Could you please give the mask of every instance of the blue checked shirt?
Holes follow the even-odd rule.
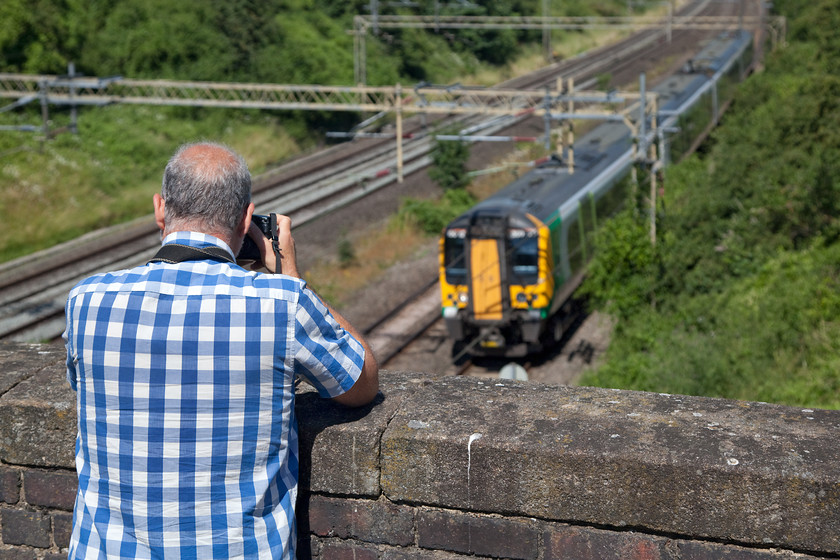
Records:
[[[326,398],[346,392],[359,377],[364,360],[363,346],[340,327],[304,282],[287,276],[251,273],[233,264],[205,260],[174,265],[158,263],[92,277],[79,283],[69,294],[66,310],[67,377],[77,395],[78,417],[76,464],[79,479],[69,558],[295,558],[295,505],[298,475],[298,436],[294,410],[294,377],[300,373]],[[209,235],[179,232],[167,236],[163,243],[178,242],[198,247],[217,245],[231,252],[225,243]]]

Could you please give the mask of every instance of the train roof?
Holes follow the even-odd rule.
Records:
[[[603,122],[581,137],[574,144],[574,173],[570,173],[565,163],[553,156],[550,160],[504,187],[454,220],[449,227],[464,227],[475,214],[519,215],[530,214],[545,222],[565,205],[575,199],[587,187],[594,189],[601,181],[620,172],[617,168],[630,166],[633,142],[630,129],[622,122]],[[659,110],[665,115],[677,109],[710,80],[710,75],[718,72],[751,37],[748,32],[723,33],[707,43],[693,59],[693,63],[682,71],[665,79],[652,89],[659,94]]]
[[[747,43],[752,42],[752,34],[745,30],[738,30],[724,32],[708,42],[698,54],[691,59],[692,65],[696,71],[704,71],[710,74],[718,72],[725,66],[731,62],[735,54]]]

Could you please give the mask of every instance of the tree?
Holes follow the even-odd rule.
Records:
[[[429,177],[445,190],[456,189],[464,189],[471,181],[467,175],[466,164],[470,154],[468,144],[462,140],[437,140],[432,150],[432,165],[429,169]]]

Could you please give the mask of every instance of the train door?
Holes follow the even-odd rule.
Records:
[[[503,315],[502,269],[499,256],[499,245],[496,239],[471,239],[470,244],[470,270],[473,313],[476,320],[501,320]]]

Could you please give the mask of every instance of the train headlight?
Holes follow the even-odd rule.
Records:
[[[458,295],[458,301],[463,304],[467,304],[469,300],[469,296],[467,292],[460,292]]]
[[[516,301],[520,303],[528,303],[530,298],[529,297],[525,292],[519,292],[516,296]]]

